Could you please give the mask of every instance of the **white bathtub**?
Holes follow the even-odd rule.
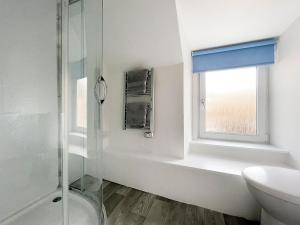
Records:
[[[61,191],[57,191],[49,195],[43,199],[35,203],[28,207],[6,220],[1,223],[1,225],[63,225],[63,215],[62,200],[57,202],[53,202],[53,199],[57,197],[61,197]],[[69,213],[69,225],[98,225],[98,217],[95,208],[85,199],[78,194],[69,191],[68,197],[69,201],[68,203]]]

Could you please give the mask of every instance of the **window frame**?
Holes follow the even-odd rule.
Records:
[[[194,129],[194,134],[196,129],[197,129],[197,139],[209,139],[227,141],[251,142],[260,143],[269,143],[268,126],[268,113],[269,105],[268,96],[268,92],[269,66],[256,66],[257,70],[257,89],[256,87],[257,95],[257,121],[257,135],[247,135],[231,134],[212,132],[205,132],[205,109],[201,101],[204,97],[205,100],[205,72],[197,74],[198,79],[198,85],[197,91],[198,95],[197,100],[196,111],[194,108],[194,116],[196,113],[198,118],[197,126],[198,128]]]

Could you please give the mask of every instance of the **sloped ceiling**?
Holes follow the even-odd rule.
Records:
[[[293,23],[300,14],[300,0],[176,0],[181,31],[181,35],[184,36],[185,43],[190,50],[194,50],[242,42],[279,36]]]
[[[171,65],[182,62],[182,49],[195,50],[267,38],[280,36],[300,15],[300,0],[104,0],[104,60],[106,64],[136,66],[144,65],[153,66]],[[179,31],[178,24],[180,24],[180,34]]]
[[[181,46],[178,27],[176,7],[175,0],[104,0],[104,63],[114,65],[142,66],[140,65],[155,66],[169,65],[182,62]]]

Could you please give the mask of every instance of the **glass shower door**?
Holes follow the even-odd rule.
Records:
[[[64,210],[64,217],[65,224],[73,224],[71,212],[70,208],[72,207],[71,193],[79,195],[92,203],[96,211],[99,224],[103,223],[102,216],[102,157],[101,108],[99,92],[101,88],[102,48],[102,0],[72,0],[63,5],[63,18],[69,22],[63,22],[63,46],[68,46],[62,51],[65,53],[64,62],[65,67],[64,74],[64,99],[63,103],[64,111],[64,129],[65,141],[63,158]]]

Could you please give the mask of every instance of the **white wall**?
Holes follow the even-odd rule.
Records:
[[[300,18],[298,18],[283,34],[280,38],[278,46],[278,53],[275,65],[274,65],[272,73],[270,77],[270,96],[271,102],[270,106],[271,120],[271,143],[280,147],[287,149],[291,154],[291,160],[294,165],[295,166],[300,169],[300,141],[299,137],[300,121],[300,106],[299,102],[300,96],[300,39]]]
[[[181,47],[176,11],[175,0],[146,0],[142,1],[138,0],[106,0],[104,4],[104,76],[107,81],[108,87],[108,92],[106,101],[103,107],[103,112],[104,130],[106,137],[104,141],[104,149],[108,151],[121,152],[142,152],[179,157],[183,157],[183,71]],[[123,90],[124,72],[137,68],[151,68],[154,67],[155,85],[155,127],[154,138],[150,139],[143,138],[143,131],[135,130],[122,131],[123,115]]]
[[[182,8],[182,4],[183,4],[180,0],[176,0],[176,5],[178,21],[179,29],[181,44],[183,63],[184,67],[183,72],[183,85],[184,119],[184,154],[187,154],[192,136],[192,95],[192,62],[191,51],[188,44],[187,39],[186,32],[185,32],[184,15]]]
[[[180,42],[176,11],[175,0],[125,0],[104,0],[104,60],[107,65],[140,66],[150,66],[155,67],[165,65],[171,65],[181,63],[182,61]]]
[[[154,68],[155,84],[155,126],[154,137],[150,139],[143,138],[143,131],[139,130],[122,130],[123,118],[123,85],[125,68],[111,67],[105,71],[108,88],[107,98],[103,107],[103,128],[106,137],[104,141],[104,150],[118,152],[128,152],[151,153],[161,155],[166,155],[178,157],[182,157],[183,151],[183,103],[182,94],[183,84],[182,86],[183,79],[182,75],[183,71],[182,64],[177,64],[177,65],[158,67]]]
[[[0,44],[0,144],[0,197],[1,201],[0,208],[0,220],[38,198],[55,190],[58,184],[58,159],[57,126],[58,122],[57,95],[56,41],[56,0],[29,0],[25,1],[11,0],[2,2],[0,9],[0,25],[1,29]]]

